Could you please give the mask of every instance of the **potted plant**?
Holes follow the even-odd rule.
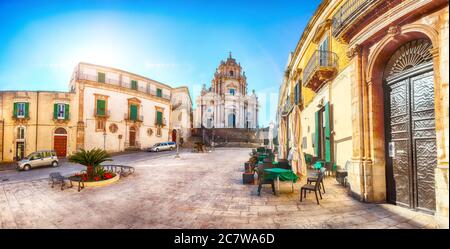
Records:
[[[70,156],[69,155],[68,162],[78,163],[82,165],[86,166],[86,177],[88,181],[97,180],[101,180],[105,173],[102,167],[97,167],[102,163],[108,161],[112,161],[111,157],[105,150],[101,149],[97,149],[87,150],[81,149],[81,150]],[[106,176],[110,178],[110,175]]]

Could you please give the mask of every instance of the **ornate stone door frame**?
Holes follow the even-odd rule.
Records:
[[[445,139],[445,107],[443,99],[448,93],[448,82],[441,82],[440,77],[440,37],[438,32],[433,26],[419,23],[411,23],[401,27],[395,26],[389,28],[384,37],[377,41],[368,41],[367,44],[356,45],[349,50],[355,67],[355,77],[352,81],[352,101],[353,147],[352,164],[354,183],[353,187],[355,194],[359,195],[363,201],[386,201],[385,150],[384,110],[383,95],[382,80],[384,68],[388,59],[397,48],[408,41],[425,37],[431,41],[433,49],[430,51],[433,57],[435,103],[436,137],[438,164],[436,171],[436,178],[439,178],[437,174],[448,175],[448,155],[446,155]],[[437,204],[437,213],[439,213],[439,204]],[[447,202],[447,214],[448,212],[448,200]]]

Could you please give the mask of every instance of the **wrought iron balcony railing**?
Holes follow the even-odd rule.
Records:
[[[125,88],[134,90],[152,95],[163,99],[170,100],[171,98],[170,94],[163,94],[160,96],[158,96],[156,90],[152,90],[149,86],[139,86],[135,89],[132,88],[130,83],[128,83],[124,81],[113,79],[106,77],[105,80],[104,84],[109,84],[119,86]],[[89,81],[98,82],[98,76],[94,75],[91,75],[79,73],[77,75],[77,80],[84,80]]]
[[[136,117],[132,117],[130,114],[126,113],[124,115],[124,120],[128,121],[143,122],[143,115],[137,115]]]
[[[378,0],[347,0],[338,10],[333,17],[332,32],[333,36],[337,37],[341,35],[341,33],[347,28],[345,27],[351,26],[354,21],[359,19],[363,17],[363,15],[368,15],[369,10],[375,7],[384,1]]]
[[[322,84],[324,80],[328,80],[335,76],[337,71],[338,63],[338,57],[335,52],[320,50],[316,50],[311,57],[308,62],[303,72],[303,82],[304,86],[310,88],[314,90],[318,89]]]
[[[96,117],[105,118],[109,118],[111,114],[111,111],[110,110],[106,110],[102,112],[95,109],[94,110],[94,116]]]

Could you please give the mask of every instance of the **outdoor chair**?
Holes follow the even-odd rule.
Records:
[[[344,168],[345,169],[336,170],[336,178],[337,182],[345,187],[346,187],[347,182],[348,170],[349,166],[350,168],[350,161],[346,161]]]
[[[325,176],[326,169],[324,167],[320,169],[318,174],[314,176],[315,175],[308,176],[307,179],[307,184],[311,184],[314,183],[314,184],[318,181],[320,173],[321,174],[324,176]],[[319,190],[322,189],[323,189],[323,193],[325,193],[325,189],[323,181],[323,177],[322,177],[320,182],[319,183]]]
[[[265,173],[264,169],[272,168],[272,164],[270,163],[264,163],[258,166],[258,196],[262,195],[261,194],[262,185],[265,184],[271,184],[272,190],[274,194],[276,193],[275,190],[275,185],[273,180],[266,179],[266,171]]]
[[[302,202],[303,198],[306,198],[306,195],[307,191],[314,191],[316,199],[318,205],[320,204],[319,201],[318,197],[317,192],[319,193],[320,199],[322,199],[322,197],[320,189],[320,183],[322,180],[324,176],[324,172],[325,171],[321,170],[318,175],[317,181],[316,181],[314,185],[310,184],[303,185],[301,188],[300,193],[300,202]]]

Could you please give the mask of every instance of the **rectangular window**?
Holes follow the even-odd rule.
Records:
[[[162,97],[162,89],[158,88],[157,89],[156,93],[157,97]]]
[[[56,118],[59,119],[66,119],[65,110],[66,112],[66,105],[64,104],[56,104]]]
[[[294,88],[295,93],[294,98],[294,99],[296,106],[299,102],[299,97],[298,92],[299,84],[297,83]]]
[[[319,60],[319,65],[322,66],[328,66],[329,54],[328,56],[329,45],[328,36],[326,36],[322,41],[319,46],[320,55]]]
[[[159,111],[157,111],[157,125],[162,125],[163,123],[163,113]]]
[[[18,127],[17,134],[17,139],[25,139],[25,128],[23,127]]]
[[[137,119],[138,113],[138,109],[137,105],[130,105],[130,120],[132,120],[136,121]]]
[[[101,116],[105,116],[106,112],[106,105],[105,100],[102,100],[98,99],[96,105],[97,103],[97,108],[96,115]]]
[[[98,72],[98,82],[103,83],[105,83],[105,77],[106,79],[105,74],[105,73]]]
[[[234,97],[235,93],[235,89],[229,89],[230,96],[231,95],[233,95]]]
[[[16,105],[16,109],[15,113],[16,117],[20,118],[24,118],[26,115],[26,104],[28,103],[15,103]]]
[[[105,120],[100,119],[96,121],[96,130],[99,131],[104,131],[105,129],[105,122],[106,124]]]
[[[136,80],[131,80],[131,89],[136,90],[138,89],[138,84]]]

